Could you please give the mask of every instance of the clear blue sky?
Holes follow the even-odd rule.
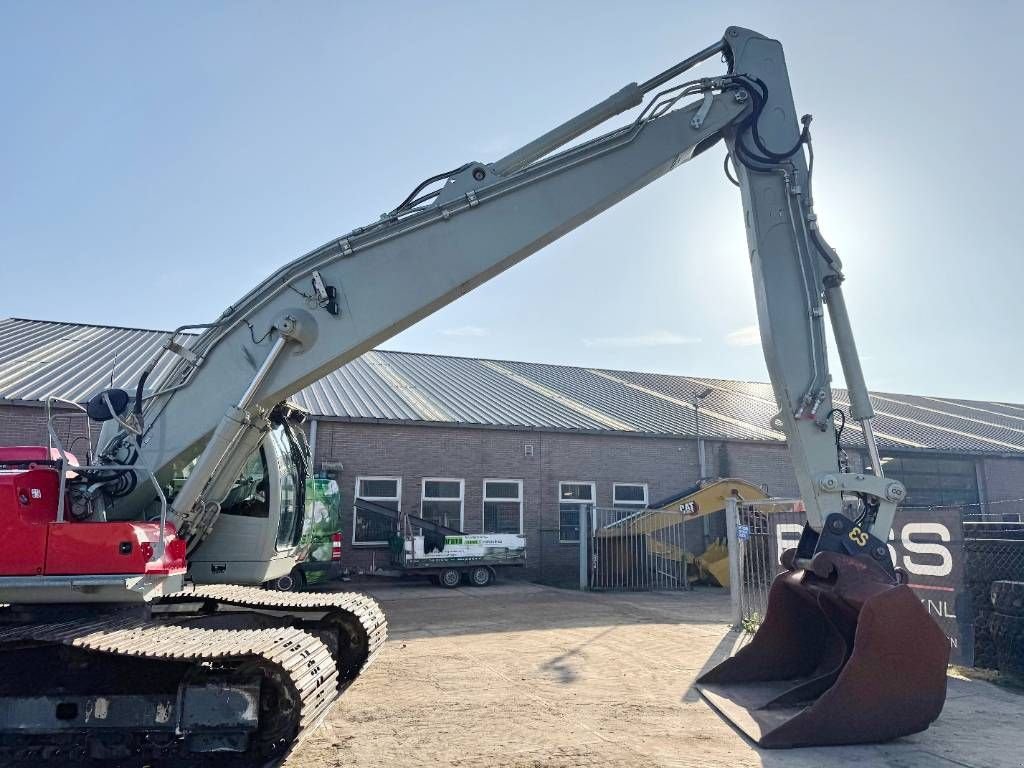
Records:
[[[1020,336],[1024,258],[1018,232],[1024,159],[1019,137],[1024,115],[1017,76],[1024,4],[921,2],[712,2],[52,3],[0,2],[3,132],[0,148],[0,315],[160,328],[211,318],[277,266],[395,206],[421,178],[471,159],[491,161],[632,81],[644,79],[717,39],[729,23],[751,27],[784,41],[799,111],[815,114],[816,200],[824,231],[845,261],[848,299],[872,389],[1024,402],[1024,358]],[[755,314],[737,191],[722,177],[720,146],[386,344],[394,349],[765,380],[760,347],[750,344]]]

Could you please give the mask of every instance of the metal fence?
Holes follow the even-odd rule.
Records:
[[[997,656],[990,630],[992,610],[989,597],[993,580],[1024,581],[1024,523],[1017,514],[993,514],[989,506],[983,513],[977,505],[934,507],[902,507],[898,512],[889,543],[894,563],[908,572],[910,584],[930,612],[950,637],[954,662],[994,668]],[[754,631],[764,617],[771,582],[782,571],[781,554],[796,545],[805,521],[802,505],[796,500],[772,501],[729,503],[727,518],[734,623]]]
[[[1024,581],[1024,525],[1019,516],[965,511],[963,518],[964,540],[964,589],[969,602],[973,626],[974,646],[974,666],[992,668],[997,667],[998,659],[991,627],[993,609],[990,600],[992,582],[999,580]]]
[[[738,624],[750,629],[756,627],[763,618],[772,581],[782,570],[781,553],[797,544],[805,519],[802,504],[797,500],[782,499],[751,502],[729,503],[727,510],[727,520],[730,557],[730,577],[734,616]]]
[[[587,585],[591,590],[620,591],[686,590],[690,587],[689,569],[693,560],[693,553],[688,549],[686,520],[683,512],[632,508],[594,508],[592,512],[587,539],[589,546],[582,548],[585,561],[581,564],[587,575]]]

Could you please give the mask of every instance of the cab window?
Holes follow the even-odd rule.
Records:
[[[263,447],[252,454],[235,483],[221,504],[221,513],[246,517],[268,518],[269,514],[269,481],[266,457]]]

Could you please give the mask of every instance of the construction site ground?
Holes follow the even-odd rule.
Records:
[[[850,764],[896,768],[967,766],[974,768],[1020,768],[1024,763],[1024,694],[983,681],[950,676],[947,702],[941,718],[925,732],[884,745],[769,751],[756,750],[704,703],[692,685],[700,673],[730,654],[740,635],[728,627],[729,601],[725,591],[707,588],[687,593],[582,593],[522,583],[507,583],[481,589],[466,587],[448,591],[428,584],[362,587],[381,602],[389,616],[390,640],[374,665],[348,691],[327,721],[288,761],[288,766],[348,766],[352,768],[420,768],[424,766],[613,767],[669,766],[817,768]]]

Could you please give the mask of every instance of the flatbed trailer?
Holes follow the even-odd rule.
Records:
[[[435,583],[448,588],[460,586],[464,578],[473,586],[487,586],[495,581],[499,569],[524,567],[526,563],[525,537],[518,534],[471,534],[357,498],[355,506],[359,512],[382,516],[397,523],[390,567],[370,570],[365,575],[398,578],[413,576],[428,577]]]

